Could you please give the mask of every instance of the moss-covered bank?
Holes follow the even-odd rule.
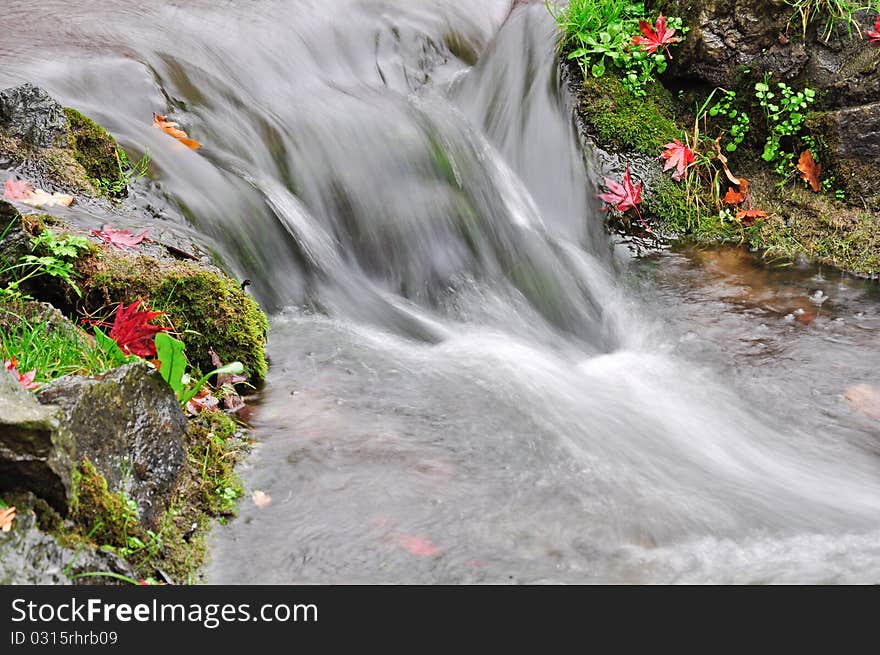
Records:
[[[614,162],[612,174],[630,165],[635,177],[645,183],[642,208],[645,216],[654,222],[657,232],[667,237],[703,243],[742,243],[775,256],[794,258],[805,256],[859,275],[880,276],[880,239],[877,231],[880,221],[878,212],[841,201],[829,193],[817,194],[810,191],[797,179],[786,181],[773,174],[761,160],[758,138],[747,141],[730,161],[736,174],[748,179],[754,205],[769,213],[767,218],[753,225],[740,225],[708,189],[696,189],[662,174],[658,158],[664,144],[692,131],[694,112],[692,93],[673,94],[658,82],[649,84],[646,98],[637,98],[627,91],[613,75],[607,74],[602,78],[587,77],[577,89],[580,124],[586,129],[587,137],[609,156],[604,159]],[[839,174],[849,177],[859,174],[848,169]],[[640,230],[635,221],[626,229]]]
[[[74,474],[74,497],[69,518],[64,519],[43,501],[27,494],[7,494],[6,501],[16,506],[21,514],[31,510],[36,513],[40,528],[53,536],[63,546],[80,552],[86,549],[104,550],[117,556],[141,579],[186,584],[198,582],[199,573],[207,555],[205,540],[212,521],[223,521],[236,513],[236,502],[243,492],[234,468],[248,450],[246,431],[225,413],[214,412],[202,414],[191,420],[185,439],[187,455],[186,465],[167,509],[154,530],[145,529],[139,520],[136,504],[122,492],[112,492],[104,478],[87,459],[82,461]],[[95,571],[89,573],[100,577],[107,572]],[[113,582],[112,575],[105,581]]]

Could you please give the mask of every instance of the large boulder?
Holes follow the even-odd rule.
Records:
[[[31,491],[46,501],[61,514],[67,513],[72,490],[71,474],[75,447],[70,432],[64,424],[62,414],[57,407],[39,404],[32,394],[25,390],[11,372],[2,367],[0,371],[0,492],[19,491]]]
[[[21,140],[28,145],[41,148],[58,147],[62,148],[68,146],[68,122],[63,106],[54,99],[44,90],[29,83],[0,91],[0,127],[8,134]]]
[[[852,26],[840,21],[830,24],[821,12],[813,16],[805,32],[800,14],[784,0],[648,0],[647,5],[650,11],[662,10],[668,15],[680,15],[691,29],[686,41],[675,49],[667,78],[689,85],[696,82],[731,89],[751,90],[751,84],[766,73],[776,79],[799,85],[808,84],[819,92],[821,102],[828,108],[845,107],[880,100],[880,50],[867,42],[861,34],[872,25],[872,15],[865,11],[855,12]]]
[[[95,377],[69,376],[49,383],[39,390],[38,398],[41,403],[61,407],[76,442],[77,458],[91,461],[99,473],[105,477],[111,492],[124,491],[138,504],[142,524],[152,528],[165,509],[185,464],[183,437],[187,427],[186,419],[173,392],[155,369],[144,362],[136,362]]]
[[[39,529],[34,511],[25,510],[18,512],[10,532],[0,533],[0,585],[71,584],[106,584],[114,580],[107,573],[124,575],[133,578],[137,577],[130,567],[112,553],[87,547],[74,549],[60,545],[53,537]]]
[[[123,197],[127,194],[126,183],[118,153],[118,145],[114,138],[91,119],[72,108],[64,107],[44,90],[27,83],[17,87],[0,90],[0,168],[23,177],[38,187],[50,190],[60,190],[77,195]],[[106,184],[95,184],[100,180],[105,180]]]

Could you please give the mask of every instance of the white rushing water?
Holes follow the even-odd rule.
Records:
[[[137,190],[133,201],[157,214],[157,229],[213,249],[275,315],[270,339],[271,375],[256,415],[257,447],[244,472],[247,485],[273,497],[261,510],[244,501],[241,517],[215,531],[209,581],[219,583],[459,582],[880,582],[880,482],[875,424],[848,411],[838,396],[851,383],[868,382],[879,364],[877,299],[869,287],[802,268],[774,274],[749,263],[719,277],[680,253],[638,263],[612,248],[596,201],[591,153],[581,152],[555,61],[555,25],[541,2],[510,11],[510,1],[382,0],[159,2],[135,9],[127,2],[89,3],[12,1],[4,15],[26,31],[15,45],[0,40],[0,87],[29,79],[99,120],[131,151],[151,151],[158,180]],[[760,286],[795,303],[820,287],[832,299],[809,332],[742,298],[736,289]],[[150,126],[153,111],[169,113],[206,146],[196,153],[183,150]],[[27,30],[63,6],[65,23]],[[95,228],[103,218],[84,210],[74,219]]]

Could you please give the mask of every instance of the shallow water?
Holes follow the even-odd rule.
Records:
[[[258,445],[243,471],[247,486],[273,498],[263,509],[245,500],[239,518],[213,532],[210,583],[459,582],[880,582],[880,475],[877,420],[842,398],[853,385],[874,385],[880,361],[877,285],[806,265],[764,263],[739,250],[671,250],[638,259],[606,235],[595,200],[593,154],[581,152],[554,63],[554,26],[541,3],[508,12],[510,3],[421,0],[309,1],[102,3],[100,18],[90,2],[13,2],[5,14],[25,27],[14,45],[0,39],[0,86],[31,80],[100,121],[133,153],[151,151],[155,180],[138,185],[131,202],[157,216],[157,234],[215,251],[274,315],[269,347],[273,368],[254,417]],[[206,147],[195,154],[151,127],[152,112],[169,113]],[[94,228],[107,218],[98,208],[79,207],[70,219]],[[41,21],[62,7],[68,21]]]

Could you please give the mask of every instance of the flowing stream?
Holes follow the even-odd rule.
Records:
[[[542,4],[463,0],[104,0],[5,0],[4,22],[17,28],[0,39],[0,88],[30,80],[99,121],[133,154],[150,150],[155,179],[137,184],[119,227],[142,227],[144,211],[156,218],[153,236],[198,244],[217,255],[273,315],[269,344],[272,369],[253,415],[257,446],[242,471],[247,487],[272,496],[266,508],[244,500],[239,518],[213,531],[209,583],[710,582],[880,582],[880,423],[842,399],[850,387],[875,383],[880,365],[880,293],[875,285],[807,265],[762,262],[741,250],[673,249],[638,259],[606,234],[596,194],[593,154],[581,149],[555,63],[555,26]],[[206,147],[193,153],[151,126],[152,112],[169,113]],[[108,220],[98,207],[73,207],[69,218],[90,229]]]

